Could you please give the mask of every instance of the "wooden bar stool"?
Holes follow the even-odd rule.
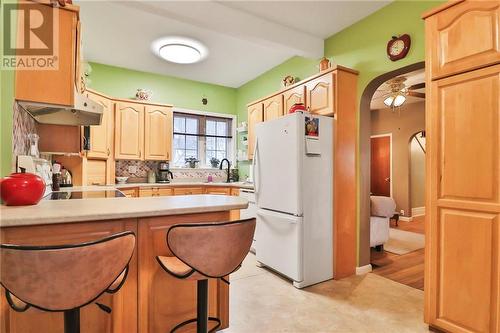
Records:
[[[174,255],[173,257],[158,256],[157,261],[166,272],[177,278],[197,281],[197,318],[184,321],[173,328],[171,333],[190,323],[197,322],[197,333],[208,333],[208,320],[218,323],[210,332],[216,331],[220,326],[220,319],[213,317],[208,317],[208,278],[221,278],[224,282],[229,283],[224,277],[237,270],[248,253],[251,245],[255,229],[255,218],[248,219],[229,222],[197,224],[180,224],[172,226],[167,233],[167,245]]]
[[[23,312],[32,306],[44,311],[59,312],[64,312],[64,333],[80,333],[80,308],[93,302],[105,292],[114,293],[118,291],[126,280],[129,265],[135,246],[135,235],[131,232],[123,232],[92,242],[71,245],[49,246],[31,246],[4,244],[0,245],[0,284],[6,289],[6,297],[9,304],[15,311]],[[103,310],[109,313],[111,309],[104,305],[95,303]]]

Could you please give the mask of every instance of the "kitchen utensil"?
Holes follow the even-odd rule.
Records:
[[[1,179],[0,186],[0,195],[3,202],[9,206],[13,206],[34,205],[38,203],[43,196],[45,189],[45,184],[42,178],[34,174],[22,172],[20,173],[13,173],[6,177]]]
[[[120,184],[125,184],[129,177],[125,177],[121,176],[123,177],[116,177],[116,181]]]
[[[171,171],[169,169],[169,163],[167,162],[160,162],[158,171],[157,180],[155,180],[159,183],[169,183],[171,178],[172,179],[173,179],[173,175]],[[170,178],[169,180],[169,176],[170,174]]]
[[[61,170],[61,181],[60,186],[63,187],[71,187],[73,186],[72,181],[72,176],[71,172],[67,169],[63,167]]]

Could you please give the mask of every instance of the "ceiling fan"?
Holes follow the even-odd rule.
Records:
[[[418,98],[425,98],[425,93],[414,91],[421,89],[425,87],[425,82],[420,83],[407,87],[405,82],[408,79],[404,76],[391,79],[384,83],[385,88],[379,89],[386,92],[377,98],[383,98],[383,101],[386,106],[394,109],[401,106],[406,101],[406,97],[410,96]]]

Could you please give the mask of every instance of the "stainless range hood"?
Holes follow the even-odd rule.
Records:
[[[44,124],[67,125],[80,125],[84,126],[93,125],[100,125],[102,120],[103,108],[100,104],[79,93],[75,92],[74,99],[74,105],[70,106],[24,101],[18,101],[18,104],[25,110],[38,122]]]

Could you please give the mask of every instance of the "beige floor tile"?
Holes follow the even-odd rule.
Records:
[[[428,332],[427,326],[423,322],[423,292],[373,274],[352,277],[338,281],[333,280],[300,290],[294,288],[290,282],[275,274],[264,269],[255,267],[255,257],[250,254],[245,261],[242,269],[231,276],[230,309],[230,327],[223,333],[263,333],[286,332],[294,333],[327,332],[352,333],[356,332],[387,333],[411,333]]]

